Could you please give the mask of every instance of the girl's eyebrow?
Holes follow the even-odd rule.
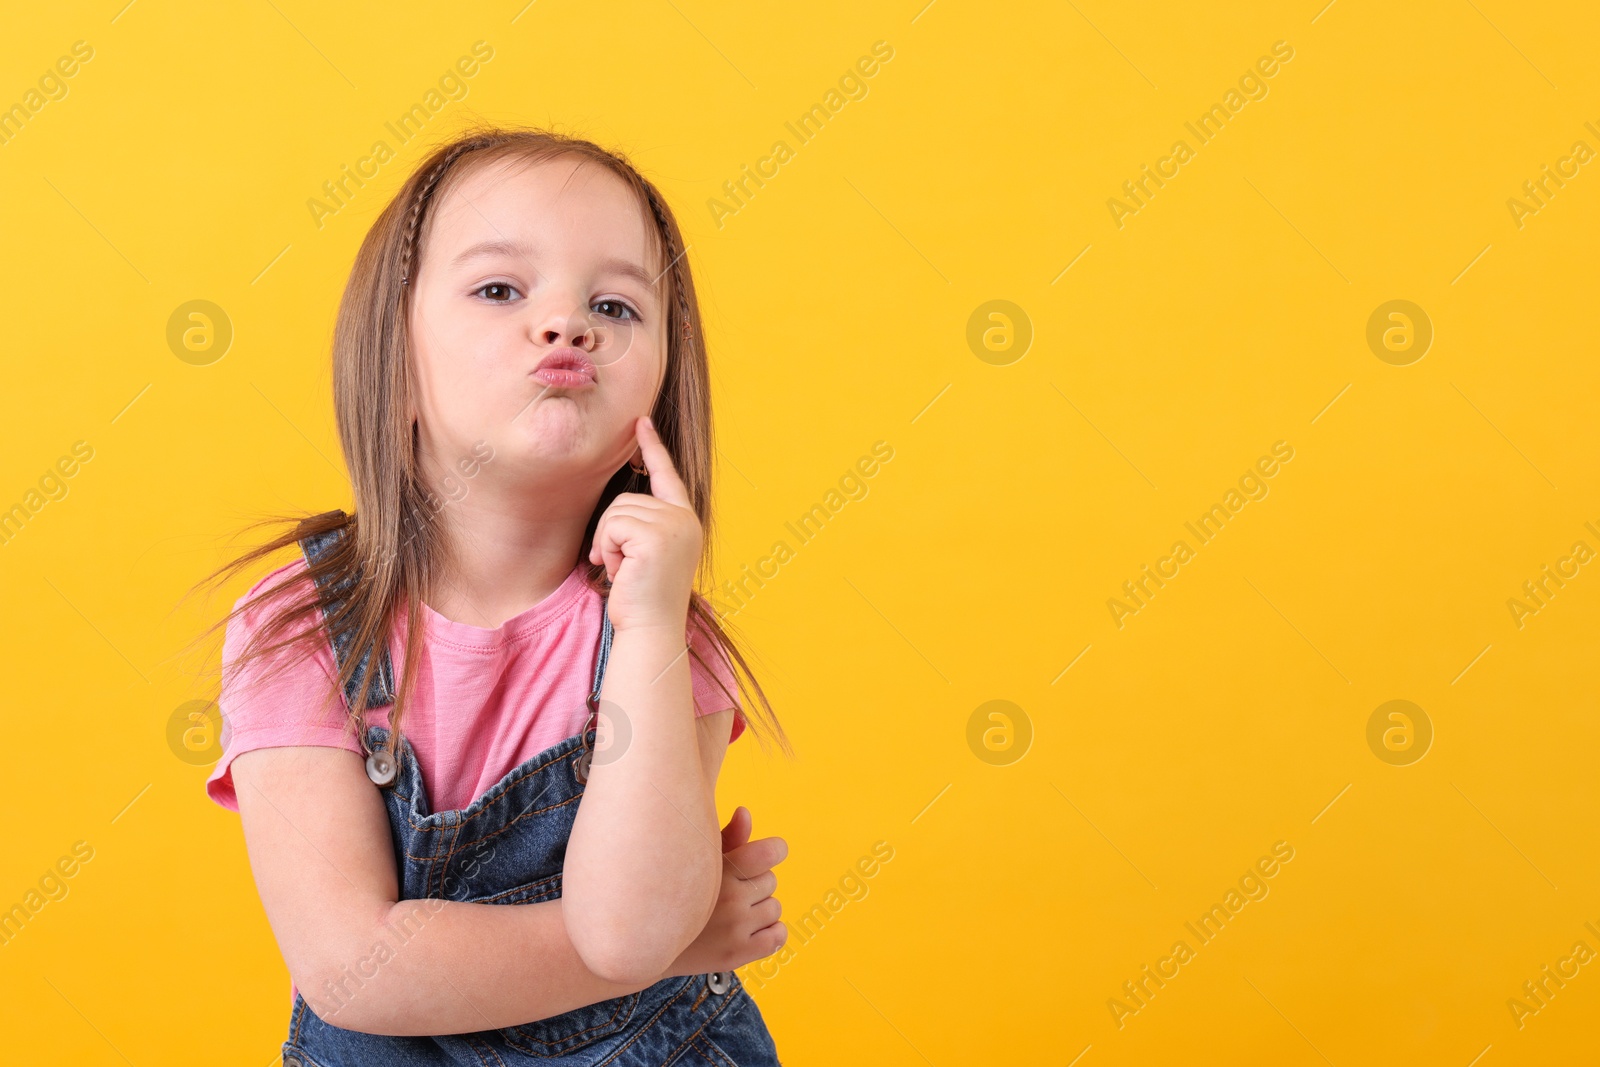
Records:
[[[602,262],[601,267],[602,271],[621,275],[638,281],[649,291],[654,293],[659,276],[654,277],[641,267],[629,261],[617,258],[610,258]]]
[[[451,269],[457,268],[475,259],[500,255],[532,261],[537,251],[526,242],[504,238],[483,241],[470,246],[454,257],[450,262]],[[638,265],[620,258],[609,258],[600,264],[602,271],[620,275],[638,281],[653,293],[658,279]]]
[[[483,241],[468,247],[450,261],[450,268],[458,267],[474,259],[497,255],[531,259],[535,253],[534,248],[526,242],[504,238]]]

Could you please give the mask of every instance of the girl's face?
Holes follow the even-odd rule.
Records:
[[[651,411],[666,371],[665,307],[654,280],[660,273],[640,204],[626,185],[602,166],[567,157],[532,165],[506,160],[472,170],[436,206],[414,278],[409,325],[416,383],[414,410],[424,468],[439,475],[494,450],[475,480],[488,474],[493,483],[531,489],[587,481],[597,491],[635,453],[635,419]],[[540,363],[551,358],[579,370],[539,375]]]

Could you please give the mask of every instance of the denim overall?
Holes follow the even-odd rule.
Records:
[[[282,1055],[284,1067],[430,1067],[446,1065],[509,1067],[554,1061],[586,1067],[691,1067],[780,1067],[772,1037],[757,1006],[733,971],[664,979],[639,991],[517,1026],[436,1037],[382,1036],[337,1028],[313,1013],[297,989]],[[583,793],[596,732],[592,727],[613,632],[605,609],[585,729],[516,766],[464,809],[434,812],[410,742],[404,736],[393,760],[384,747],[389,730],[376,724],[366,728],[369,775],[381,789],[390,823],[401,899],[437,899],[502,904],[541,902],[560,898],[566,847]],[[376,673],[368,670],[368,651],[343,694],[351,703],[370,673],[369,707],[392,705],[395,691],[392,661],[385,648]],[[344,531],[340,529],[300,540],[308,561],[320,558]],[[325,996],[352,999],[363,994],[355,960],[341,991],[323,991]],[[353,633],[337,632],[331,642],[341,668],[349,653]],[[325,622],[339,604],[343,590],[319,589]],[[382,962],[366,962],[368,976]],[[428,913],[418,908],[419,926]]]

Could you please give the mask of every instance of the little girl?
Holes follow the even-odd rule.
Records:
[[[788,851],[781,837],[749,842],[750,817],[741,807],[719,835],[714,788],[727,746],[747,727],[729,656],[755,685],[764,723],[791,750],[759,684],[694,584],[710,553],[711,396],[695,292],[677,222],[660,195],[624,158],[583,140],[531,129],[487,129],[458,138],[427,157],[365,237],[342,297],[333,339],[336,422],[353,486],[354,511],[275,520],[293,528],[214,573],[211,582],[291,544],[300,554],[252,586],[223,622],[223,755],[207,782],[208,796],[240,815],[255,883],[293,982],[285,1067],[546,1063],[777,1065],[774,1040],[733,968],[772,954],[786,941],[772,868]]]

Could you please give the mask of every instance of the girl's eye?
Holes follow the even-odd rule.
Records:
[[[607,299],[595,303],[593,307],[600,309],[608,307],[619,309],[626,313],[626,317],[635,320],[639,319],[639,313],[629,305],[619,300]],[[609,317],[618,318],[625,317],[620,314],[606,311],[600,311]]]
[[[489,283],[474,291],[475,295],[484,293],[490,290],[503,290],[508,292],[516,292],[515,288],[508,283]],[[489,302],[509,302],[509,299],[497,299],[491,298]]]

